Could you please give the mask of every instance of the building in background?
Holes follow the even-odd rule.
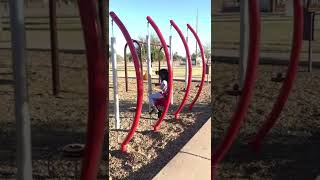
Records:
[[[240,0],[214,0],[213,3],[213,14],[233,13],[236,13],[240,11],[239,5]],[[289,0],[260,0],[260,4],[261,10],[262,12],[271,13],[284,13],[286,8],[286,2]],[[320,0],[309,0],[310,2],[310,9],[316,11],[320,11]],[[306,5],[308,0],[304,0],[304,1]]]

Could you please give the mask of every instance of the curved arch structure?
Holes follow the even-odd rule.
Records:
[[[154,126],[154,131],[156,131],[159,129],[162,122],[164,118],[168,111],[170,105],[170,101],[172,94],[172,88],[173,80],[172,71],[172,67],[171,63],[170,56],[167,45],[160,30],[150,16],[147,16],[147,20],[153,28],[157,34],[164,49],[165,55],[167,61],[167,65],[169,74],[168,91],[168,100],[165,105],[164,110],[160,117],[157,121]]]
[[[192,81],[192,65],[190,53],[188,45],[186,40],[182,32],[173,20],[170,20],[171,25],[173,26],[178,33],[184,45],[186,52],[188,67],[188,82],[185,94],[180,105],[174,114],[176,121],[179,117],[179,114],[181,111],[183,107],[186,102],[190,89]]]
[[[202,75],[200,85],[198,89],[198,91],[192,102],[189,106],[188,110],[191,111],[193,107],[193,106],[197,100],[200,95],[201,92],[204,84],[206,72],[206,67],[205,56],[203,46],[200,40],[200,39],[195,31],[190,24],[187,24],[187,26],[191,31],[195,37],[199,46],[202,59]]]
[[[137,100],[135,116],[133,124],[128,134],[125,139],[121,145],[121,151],[126,153],[127,149],[127,145],[132,138],[137,128],[141,114],[142,109],[143,97],[143,83],[141,75],[140,68],[139,59],[137,54],[132,40],[127,30],[123,24],[114,12],[110,12],[110,15],[113,21],[117,24],[124,36],[128,44],[133,60],[136,74],[137,82]]]
[[[275,124],[288,98],[290,92],[293,86],[296,76],[298,68],[301,48],[302,47],[303,25],[303,6],[301,0],[294,0],[294,29],[292,47],[291,52],[290,63],[288,68],[286,77],[281,88],[278,96],[276,101],[273,106],[272,110],[268,116],[265,122],[259,130],[257,134],[253,140],[249,143],[252,147],[255,152],[259,152],[261,147],[261,141]]]
[[[106,68],[105,64],[106,60],[105,51],[103,48],[102,35],[101,29],[96,25],[99,24],[96,8],[96,2],[94,1],[78,0],[81,20],[82,23],[87,53],[88,75],[89,110],[88,115],[88,119],[86,143],[83,162],[82,164],[81,179],[96,179],[103,145],[106,114],[106,95],[108,84],[106,84]]]
[[[244,83],[244,87],[237,105],[235,112],[234,112],[231,120],[231,124],[221,144],[218,148],[215,154],[213,154],[212,163],[212,170],[214,174],[218,164],[223,158],[224,156],[230,148],[239,132],[242,123],[244,119],[248,109],[250,103],[255,82],[256,78],[258,61],[259,60],[260,24],[260,9],[258,1],[254,0],[249,0],[249,22],[250,30],[249,35],[250,33],[249,50],[250,50],[248,58],[248,65],[245,79]]]
[[[127,58],[126,52],[128,45],[128,43],[126,43],[124,49],[124,57],[125,73],[125,88],[127,93],[128,91],[128,79],[127,64],[127,60],[126,56]],[[142,49],[140,43],[136,40],[133,39],[133,41],[132,39],[133,43],[137,44],[139,49],[139,56],[141,71],[142,74],[143,72],[143,68],[142,53]]]

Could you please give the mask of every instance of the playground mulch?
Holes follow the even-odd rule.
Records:
[[[136,102],[136,79],[129,79],[129,91],[125,92],[124,80],[120,78],[119,85],[119,93],[121,128],[116,131],[113,113],[113,100],[110,101],[110,116],[109,147],[110,153],[109,155],[110,175],[112,179],[151,179],[168,163],[202,126],[207,121],[211,114],[210,102],[211,98],[210,84],[205,84],[203,91],[191,112],[187,112],[186,108],[180,113],[180,120],[176,121],[174,119],[173,113],[177,108],[183,98],[184,92],[180,90],[184,89],[184,82],[174,81],[174,103],[170,108],[169,112],[162,124],[158,132],[154,132],[152,126],[157,121],[157,115],[150,116],[148,113],[147,95],[145,93],[143,109],[138,128],[133,138],[128,145],[128,153],[122,153],[120,150],[120,145],[128,133],[133,121],[135,112],[134,109]],[[185,107],[187,107],[196,93],[198,88],[196,86],[199,82],[193,82],[189,97]],[[144,87],[146,93],[147,91],[147,82],[145,80]],[[153,80],[153,88],[158,80]],[[113,97],[113,91],[110,91],[110,97]]]
[[[87,119],[88,104],[87,91],[87,78],[86,59],[85,55],[64,54],[60,52],[61,89],[61,93],[59,97],[53,97],[52,92],[51,69],[51,62],[50,53],[46,52],[27,52],[28,64],[28,76],[29,96],[32,137],[33,175],[35,179],[51,179],[60,177],[62,179],[74,179],[75,175],[80,176],[81,158],[68,158],[63,156],[61,149],[65,145],[73,143],[85,143],[85,138]],[[0,154],[0,179],[10,178],[15,180],[16,168],[16,137],[14,111],[14,90],[12,84],[12,75],[11,52],[7,50],[0,50]],[[104,154],[102,158],[98,179],[107,179],[108,168],[106,159],[107,155],[107,138],[104,147]]]
[[[66,158],[61,152],[61,148],[68,144],[77,143],[85,143],[88,104],[87,93],[87,75],[86,56],[82,54],[72,54],[60,53],[61,91],[59,97],[52,96],[51,62],[50,53],[43,51],[28,51],[26,55],[28,59],[28,78],[32,139],[33,173],[35,179],[52,179],[57,178],[70,179],[80,175],[81,158]],[[128,146],[129,154],[119,153],[119,146],[131,125],[134,115],[132,109],[136,102],[136,93],[135,78],[129,80],[129,93],[124,92],[124,79],[119,78],[120,112],[122,123],[121,130],[114,130],[113,109],[113,93],[112,85],[110,81],[110,127],[109,152],[110,163],[107,163],[108,139],[105,138],[103,154],[98,179],[107,179],[108,167],[111,179],[150,179],[158,173],[167,163],[200,128],[210,116],[211,112],[210,105],[210,85],[206,84],[200,97],[192,112],[187,113],[185,108],[181,113],[181,121],[172,121],[172,115],[167,116],[158,133],[151,131],[151,125],[156,121],[156,115],[151,118],[147,113],[147,103],[143,107],[143,111],[138,129],[133,139]],[[16,170],[16,137],[14,111],[14,90],[12,84],[12,74],[11,51],[0,49],[0,141],[1,145],[0,152],[0,179],[10,178],[15,180]],[[171,107],[170,112],[176,109],[184,94],[178,91],[184,86],[184,82],[175,82],[175,104]],[[194,97],[197,88],[193,86],[199,83],[193,83],[190,97]],[[187,106],[192,99],[188,98]],[[108,128],[106,125],[106,137]],[[144,98],[145,104],[148,99]]]
[[[300,67],[296,82],[278,122],[267,136],[262,145],[262,150],[260,154],[255,154],[249,149],[248,142],[262,124],[273,105],[282,84],[271,81],[271,78],[280,72],[285,75],[287,67],[283,66],[259,65],[257,83],[255,87],[253,98],[245,121],[242,125],[240,133],[231,149],[221,163],[217,170],[218,179],[280,179],[316,179],[320,174],[320,168],[319,164],[320,156],[320,89],[320,69],[314,69],[312,73],[307,73],[307,67]],[[230,123],[230,119],[236,104],[236,97],[227,95],[226,91],[231,90],[234,84],[237,83],[238,65],[234,65],[221,63],[217,63],[213,65],[214,72],[213,77],[214,86],[213,93],[213,101],[212,134],[213,150],[216,151],[220,142],[221,142]]]

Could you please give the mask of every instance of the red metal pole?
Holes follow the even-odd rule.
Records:
[[[192,102],[189,106],[188,110],[191,111],[193,107],[193,106],[197,100],[200,95],[201,92],[204,84],[206,72],[206,67],[205,56],[203,46],[200,40],[200,39],[195,31],[191,26],[190,24],[187,24],[187,26],[191,31],[195,37],[199,46],[202,59],[202,76],[199,88],[198,89],[197,93]]]
[[[183,107],[186,102],[190,89],[192,81],[192,65],[191,58],[188,45],[184,36],[182,32],[173,20],[170,20],[171,25],[173,26],[178,33],[184,45],[186,52],[188,67],[188,82],[184,97],[183,98],[181,103],[176,111],[174,115],[176,120],[179,118],[179,114],[181,111]]]
[[[102,46],[102,33],[100,27],[96,24],[100,25],[98,19],[96,5],[96,1],[78,0],[80,16],[82,24],[87,55],[88,73],[88,87],[89,97],[88,107],[89,105],[88,119],[86,143],[83,162],[82,164],[81,179],[85,180],[92,179],[96,179],[103,145],[106,114],[106,94],[107,90],[106,79],[106,67],[105,50]]]
[[[256,78],[257,70],[257,66],[259,61],[260,35],[260,10],[258,1],[254,0],[249,0],[249,11],[250,35],[249,48],[250,50],[248,60],[248,65],[243,89],[235,111],[233,115],[231,120],[231,124],[221,144],[218,148],[217,152],[213,154],[212,165],[212,170],[214,174],[217,166],[227,152],[230,148],[239,132],[242,123],[246,115],[251,99],[253,91]]]
[[[147,19],[150,24],[156,32],[164,49],[165,55],[167,61],[167,65],[169,74],[168,90],[168,100],[167,100],[165,105],[164,110],[160,117],[154,126],[154,131],[156,131],[159,129],[162,122],[164,118],[168,111],[172,94],[172,87],[173,81],[172,68],[169,51],[167,45],[163,36],[160,30],[150,16],[147,16]]]
[[[127,145],[132,138],[138,126],[140,117],[141,115],[143,99],[143,82],[141,74],[140,69],[139,59],[137,54],[131,37],[127,30],[121,21],[114,12],[110,12],[110,15],[113,20],[118,26],[122,32],[126,40],[130,50],[133,60],[136,74],[137,82],[137,100],[136,111],[134,121],[129,133],[123,142],[121,146],[122,153],[127,151]]]
[[[261,141],[275,124],[288,98],[290,92],[293,86],[296,76],[299,64],[299,61],[302,44],[303,30],[303,8],[301,0],[294,0],[294,30],[292,47],[291,52],[290,63],[288,68],[286,77],[281,88],[277,99],[273,107],[271,112],[268,116],[267,119],[257,133],[257,134],[253,140],[250,144],[255,152],[259,152],[261,147]]]

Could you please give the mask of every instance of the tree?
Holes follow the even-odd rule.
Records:
[[[160,46],[151,45],[151,62],[157,62],[160,58],[160,61],[163,61],[164,59],[164,51],[163,49],[160,53],[159,51],[161,47],[160,44],[161,46],[160,40],[155,35],[151,35],[151,44],[157,44]],[[141,44],[142,54],[142,59],[147,59],[147,44]],[[139,38],[138,36],[138,40],[143,42],[147,43],[147,42],[145,38],[140,36]]]
[[[173,61],[176,61],[182,59],[182,57],[177,54],[179,53],[175,52],[173,55]]]
[[[211,44],[210,43],[206,43],[204,46],[204,51],[206,59],[207,59],[211,58]]]
[[[191,56],[191,59],[196,59],[196,54],[194,52]]]

